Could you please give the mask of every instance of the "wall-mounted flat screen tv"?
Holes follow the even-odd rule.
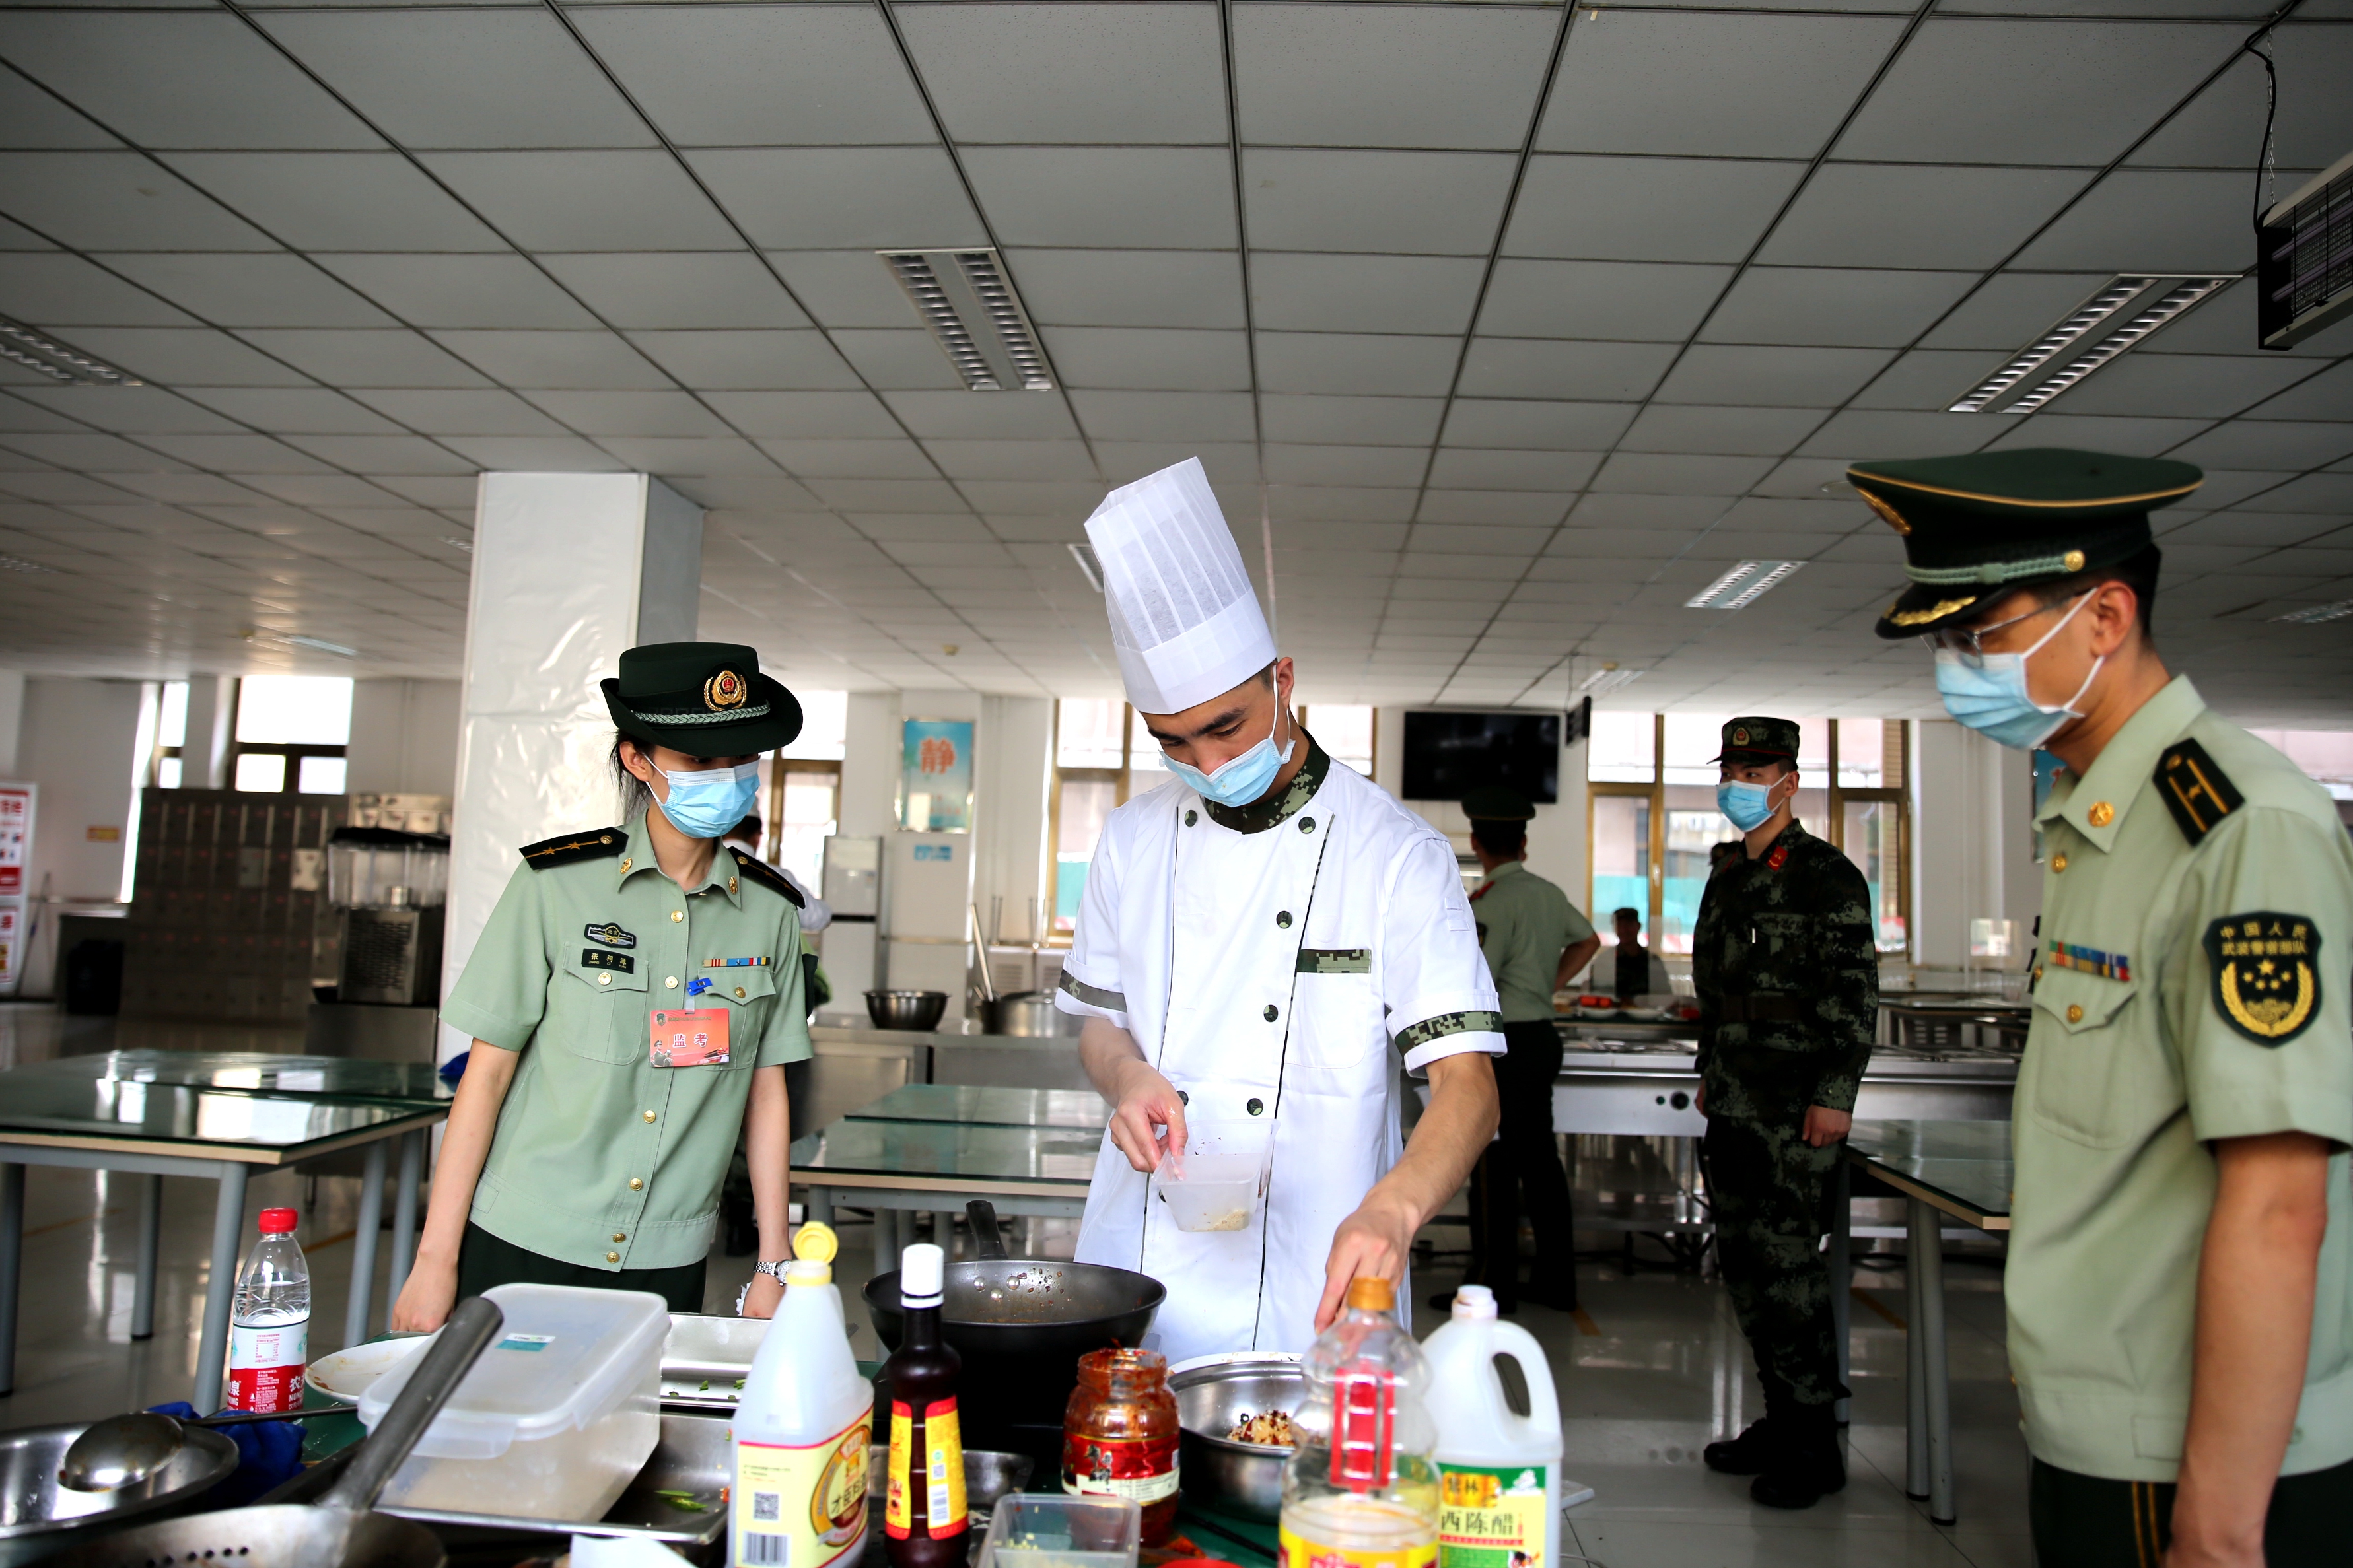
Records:
[[[1557,712],[1514,711],[1409,711],[1404,716],[1402,797],[1410,800],[1458,800],[1470,790],[1483,785],[1503,785],[1542,805],[1557,803],[1563,715]]]

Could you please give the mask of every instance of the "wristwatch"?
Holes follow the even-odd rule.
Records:
[[[763,1260],[755,1263],[754,1275],[765,1274],[783,1284],[785,1280],[785,1270],[790,1259],[778,1260]],[[743,1316],[752,1281],[747,1279],[738,1295],[734,1309],[739,1317]]]

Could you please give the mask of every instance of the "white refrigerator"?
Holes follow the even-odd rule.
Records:
[[[881,931],[884,983],[889,988],[942,991],[950,998],[942,1024],[955,1025],[966,1017],[967,979],[972,960],[968,913],[974,889],[974,839],[971,834],[955,832],[899,831],[883,837]]]
[[[817,940],[832,997],[818,1020],[865,1026],[869,1021],[863,993],[880,986],[878,924],[881,910],[881,839],[877,837],[833,836],[825,839],[820,896],[832,910],[832,921]]]

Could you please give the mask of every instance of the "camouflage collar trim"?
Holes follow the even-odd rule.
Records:
[[[1307,757],[1288,785],[1266,797],[1241,807],[1229,807],[1204,799],[1203,806],[1211,820],[1234,831],[1248,834],[1261,832],[1278,826],[1305,807],[1329,773],[1331,760],[1302,725],[1298,731],[1307,742]]]

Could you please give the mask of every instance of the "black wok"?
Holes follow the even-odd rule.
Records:
[[[1163,1284],[1145,1274],[1104,1266],[1007,1257],[992,1205],[976,1199],[966,1206],[981,1258],[949,1263],[944,1270],[942,1336],[964,1359],[965,1402],[986,1419],[985,1404],[1000,1405],[999,1418],[1059,1422],[1082,1354],[1105,1347],[1139,1345],[1166,1292]],[[871,1278],[862,1293],[878,1334],[893,1350],[902,1337],[900,1275],[896,1270]]]
[[[70,1544],[64,1553],[79,1568],[153,1568],[164,1563],[229,1563],[239,1568],[440,1568],[447,1556],[439,1539],[421,1523],[369,1510],[464,1376],[503,1325],[497,1305],[477,1297],[459,1302],[375,1431],[353,1449],[351,1461],[332,1486],[313,1503],[260,1504],[168,1521]]]

